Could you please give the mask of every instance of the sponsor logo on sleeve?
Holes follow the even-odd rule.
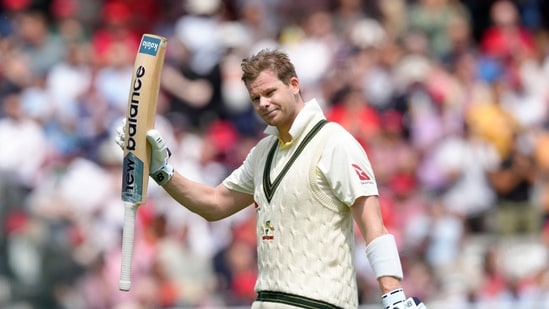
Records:
[[[373,182],[369,175],[357,164],[352,164],[352,167],[357,175],[361,183],[371,183]]]

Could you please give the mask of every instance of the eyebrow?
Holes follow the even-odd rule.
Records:
[[[259,93],[254,93],[250,95],[250,98],[252,101],[260,97],[262,95],[260,94],[270,93],[277,90],[277,87],[270,87],[265,89],[264,89]]]

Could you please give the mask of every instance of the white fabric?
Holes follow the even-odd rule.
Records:
[[[170,155],[168,148],[160,133],[156,129],[152,129],[147,132],[147,140],[151,147],[151,154],[150,171],[149,173],[156,182],[161,186],[165,184],[170,180],[174,173],[174,169],[168,162]]]
[[[336,123],[326,124],[303,150],[281,181],[270,202],[263,191],[263,172],[267,155],[273,144],[278,141],[277,136],[269,136],[260,141],[250,153],[241,166],[222,182],[229,189],[252,194],[256,203],[258,248],[258,264],[259,272],[256,291],[267,290],[290,293],[328,302],[346,308],[357,308],[358,302],[355,270],[353,257],[354,245],[353,220],[349,208],[353,201],[360,196],[377,194],[373,173],[369,175],[370,181],[361,180],[351,164],[355,163],[366,171],[372,171],[364,152],[346,131]],[[273,182],[308,132],[324,116],[316,101],[309,101],[300,113],[290,131],[294,140],[290,146],[279,148],[272,163],[270,177]],[[277,134],[276,130],[270,126],[265,132]]]
[[[403,289],[399,288],[399,289],[394,290],[383,295],[382,296],[382,304],[384,309],[388,309],[405,308],[404,305],[405,305],[406,297],[404,292]]]
[[[133,68],[133,64],[128,64],[120,68],[106,67],[98,70],[95,79],[95,83],[94,85],[99,93],[106,99],[110,106],[120,111],[125,111],[127,106],[128,98],[128,94],[130,90],[131,83],[127,82],[132,80]]]
[[[46,85],[47,89],[51,96],[51,101],[56,110],[58,117],[76,117],[77,109],[78,105],[77,100],[89,90],[92,79],[92,73],[90,67],[83,65],[73,65],[65,61],[57,64],[48,72],[47,76]],[[126,90],[125,95],[127,100],[129,89],[129,85],[122,90]],[[47,107],[52,109],[52,106]]]
[[[487,171],[495,169],[499,163],[499,157],[495,148],[490,144],[483,141],[471,139],[466,139],[458,137],[448,137],[443,141],[434,149],[433,158],[434,162],[442,171],[445,175],[459,175],[459,176],[442,196],[443,203],[453,212],[465,215],[474,215],[487,210],[493,206],[496,197],[492,187],[490,185],[486,175]]]
[[[175,37],[180,40],[190,52],[190,66],[197,74],[206,74],[211,71],[221,58],[224,52],[223,41],[220,36],[221,34],[221,24],[218,18],[206,16],[184,15],[175,22]]]
[[[302,309],[301,307],[297,307],[295,306],[282,303],[269,302],[255,301],[252,304],[251,309]]]
[[[368,259],[377,278],[385,276],[391,276],[403,279],[403,273],[400,260],[399,255],[394,236],[390,234],[386,234],[376,238],[369,243],[366,248],[366,252]]]
[[[17,121],[10,118],[4,118],[0,120],[0,138],[2,145],[0,148],[0,172],[10,175],[11,180],[21,184],[32,186],[39,180],[41,166],[44,162],[49,150],[46,138],[40,126],[32,120],[24,119]]]
[[[360,196],[378,195],[378,190],[372,167],[365,152],[358,142],[347,132],[339,130],[336,137],[324,146],[323,153],[317,166],[323,177],[329,180],[324,190],[333,190],[339,199],[349,206]],[[237,191],[254,194],[254,185],[252,177],[253,170],[256,166],[252,163],[255,157],[261,157],[255,153],[268,150],[257,149],[260,144],[264,147],[269,147],[273,144],[264,140],[256,145],[249,154],[244,163],[225,180],[225,185]],[[304,109],[300,112],[290,130],[290,134],[294,139],[304,132],[307,123],[315,123],[324,117],[320,106],[314,98],[306,103]],[[360,181],[357,177],[357,173],[351,164],[359,165],[367,174],[371,181]],[[286,150],[276,152],[275,162],[285,162],[291,154]],[[265,139],[271,139],[278,134],[278,130],[273,126],[269,126],[264,130],[264,134],[274,135]],[[274,163],[272,175],[277,174],[280,168]]]

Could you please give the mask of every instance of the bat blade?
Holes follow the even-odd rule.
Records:
[[[167,38],[151,34],[143,34],[134,64],[134,69],[131,82],[126,113],[126,120],[121,197],[125,204],[122,246],[122,255],[119,288],[124,291],[129,291],[131,287],[131,265],[133,253],[134,237],[136,216],[138,207],[146,201],[149,176],[150,148],[146,140],[146,132],[154,127],[154,123],[160,83],[167,43]]]

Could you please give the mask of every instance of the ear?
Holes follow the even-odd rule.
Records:
[[[297,77],[291,77],[289,82],[289,86],[294,94],[298,94],[300,91],[300,85],[299,81]]]

